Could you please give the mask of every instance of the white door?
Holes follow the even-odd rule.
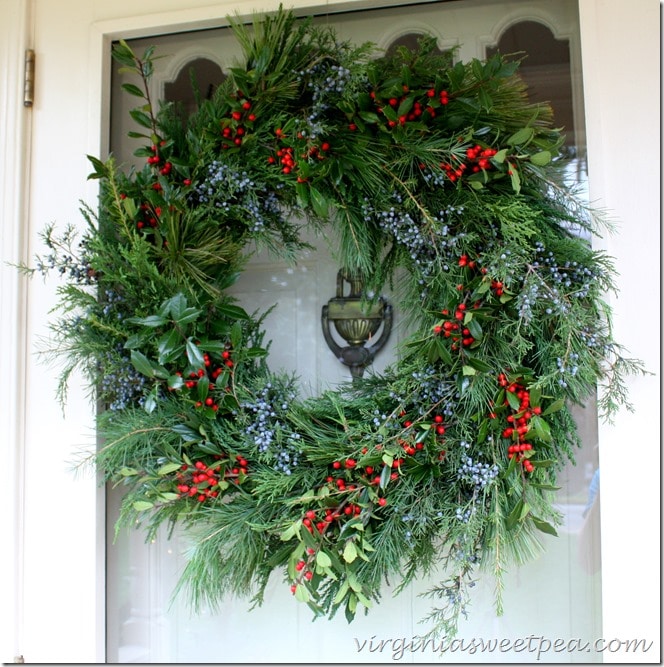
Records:
[[[183,601],[169,599],[183,565],[187,536],[160,537],[147,546],[138,531],[109,542],[107,595],[108,661],[113,662],[287,662],[385,662],[399,656],[399,646],[420,632],[419,620],[425,616],[430,602],[417,596],[432,580],[417,583],[393,599],[387,589],[382,603],[349,626],[343,617],[312,622],[309,608],[296,602],[279,576],[275,576],[268,587],[263,608],[251,611],[246,600],[229,600],[218,614],[207,612],[192,616]],[[569,482],[560,494],[560,506],[567,520],[558,538],[546,539],[547,551],[541,559],[506,576],[505,615],[497,619],[493,607],[493,581],[489,575],[477,586],[468,621],[461,624],[460,638],[473,639],[542,637],[541,647],[557,639],[600,637],[600,580],[591,552],[579,546],[588,485],[595,469],[595,417],[593,412],[579,416],[588,448],[579,455],[580,466],[570,469]],[[567,39],[570,57],[570,119],[580,124],[580,85],[575,2],[469,0],[462,3],[447,3],[332,15],[316,19],[336,26],[340,37],[359,43],[370,39],[384,48],[405,35],[427,31],[438,36],[441,49],[459,45],[459,58],[482,57],[514,23],[525,19],[543,24],[555,38]],[[304,254],[294,268],[262,256],[255,257],[235,287],[236,295],[249,311],[277,306],[267,320],[268,338],[272,339],[271,367],[296,371],[306,392],[315,393],[350,376],[325,345],[320,327],[320,309],[334,293],[337,268],[324,242],[318,242],[316,250]],[[228,29],[143,40],[136,47],[157,43],[159,52],[166,55],[153,81],[157,97],[192,59],[203,57],[225,68],[240,53]],[[118,96],[113,102],[112,150],[119,158],[128,160],[135,146],[124,139],[131,100]],[[460,652],[449,656],[444,661],[533,661],[533,651]],[[588,653],[548,652],[541,659],[549,661],[588,661]],[[430,650],[411,652],[406,649],[400,660],[430,662],[439,659]],[[119,499],[115,492],[108,492],[110,537]],[[388,348],[375,360],[378,371],[395,357]],[[392,346],[401,336],[398,311]]]

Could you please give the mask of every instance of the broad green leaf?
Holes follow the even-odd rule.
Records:
[[[128,197],[122,200],[122,207],[126,213],[130,218],[135,218],[138,210],[136,205],[133,199]]]
[[[402,116],[408,114],[411,110],[413,106],[414,102],[414,98],[411,96],[407,96],[401,103],[398,108],[397,113],[398,116]]]
[[[178,331],[175,329],[172,330],[160,337],[157,343],[157,347],[159,355],[158,360],[160,364],[165,364],[175,360],[183,351],[182,338]]]
[[[491,372],[492,368],[489,364],[482,360],[478,358],[474,357],[468,357],[468,364],[470,365],[478,371],[483,372]]]
[[[519,174],[517,169],[514,164],[509,163],[509,173],[511,180],[512,187],[515,193],[518,194],[521,188],[521,184]],[[504,303],[502,295],[500,301]]]
[[[347,575],[347,580],[350,587],[354,592],[362,591],[362,587],[360,583],[357,579],[354,573],[348,570]]]
[[[305,602],[309,602],[310,598],[310,595],[305,585],[299,582],[295,590],[295,597],[298,601]]]
[[[231,328],[230,335],[231,343],[232,347],[236,349],[239,348],[242,342],[242,330],[241,326],[239,322],[235,322]]]
[[[467,327],[473,337],[477,340],[481,340],[483,335],[483,331],[481,326],[477,318],[473,318],[472,320],[468,322]]]
[[[124,467],[120,469],[119,474],[123,476],[132,476],[138,474],[138,470],[128,467]]]
[[[542,412],[542,416],[546,416],[550,414],[554,413],[562,409],[565,405],[565,399],[561,398],[562,399],[558,399],[552,403]]]
[[[477,373],[476,369],[469,365],[464,365],[462,369],[462,372],[464,376],[473,376]]]
[[[343,555],[343,559],[348,563],[352,563],[357,557],[357,550],[353,540],[348,540],[344,548]]]
[[[184,325],[196,321],[202,312],[201,310],[191,307],[184,309],[180,315],[174,317],[174,318],[178,325]]]
[[[531,418],[530,425],[534,430],[538,438],[546,442],[548,442],[552,440],[549,424],[539,416],[536,415]]]
[[[543,520],[531,515],[533,523],[537,529],[543,532],[557,537],[558,535],[556,529],[549,523]]]
[[[553,485],[547,484],[541,484],[533,482],[528,483],[531,487],[549,491],[557,491],[561,489],[563,487],[558,487]]]
[[[545,166],[551,162],[552,156],[549,150],[544,150],[537,153],[533,154],[530,158],[531,163],[537,166]]]
[[[296,186],[297,203],[299,208],[305,209],[309,204],[309,186],[304,182],[297,182],[295,188]]]
[[[540,387],[534,387],[529,391],[530,399],[530,403],[531,407],[536,407],[540,405],[541,397],[542,395]]]
[[[510,136],[505,142],[510,146],[521,145],[525,145],[533,138],[534,134],[534,130],[530,127],[526,127],[519,130]]]
[[[196,392],[199,401],[204,402],[208,396],[209,390],[209,382],[206,376],[197,381]]]
[[[331,566],[332,562],[328,554],[321,550],[317,553],[316,558],[316,562],[320,567],[327,568]]]
[[[124,83],[121,88],[128,93],[135,96],[143,98],[146,96],[143,91],[135,85],[130,83]]]
[[[186,353],[190,364],[196,368],[204,368],[204,359],[201,351],[192,338],[188,338],[186,342]]]
[[[283,541],[287,541],[291,539],[299,532],[301,525],[301,519],[292,524],[287,528],[280,534],[280,539]]]
[[[132,350],[130,359],[132,364],[138,372],[148,377],[154,377],[154,373],[153,366],[144,354],[136,350]]]
[[[509,514],[506,520],[506,525],[508,529],[514,528],[519,521],[523,511],[526,506],[523,500],[519,500]]]
[[[391,474],[391,470],[390,466],[386,465],[383,468],[381,472],[379,484],[380,489],[384,490],[387,486],[390,480]]]
[[[359,602],[367,608],[371,608],[372,604],[370,600],[364,596],[361,592],[358,591],[355,593]]]
[[[157,474],[160,476],[164,476],[169,474],[181,468],[181,463],[177,462],[172,462],[163,465],[158,469]]]
[[[181,375],[170,375],[167,380],[168,387],[171,389],[180,389],[184,385],[184,381]]]
[[[345,616],[348,623],[351,623],[354,619],[357,607],[357,598],[354,593],[350,593],[347,604],[345,610]]]
[[[147,414],[151,414],[155,409],[157,405],[156,391],[152,391],[145,399],[143,404],[143,408]]]
[[[138,318],[134,317],[126,319],[128,322],[137,324],[153,328],[165,325],[169,321],[166,318],[158,315],[152,315],[144,318]]]
[[[542,460],[532,460],[531,458],[531,462],[534,467],[539,467],[543,468],[550,467],[554,465],[555,465],[556,461],[550,459]]]
[[[338,591],[333,600],[333,605],[340,604],[343,599],[347,593],[349,589],[349,585],[346,579],[342,584]]]
[[[239,320],[247,320],[251,319],[248,313],[244,309],[239,306],[231,304],[220,304],[216,309],[218,314],[225,317],[232,319]]]
[[[506,391],[506,397],[510,406],[514,411],[518,411],[520,408],[520,401],[514,392]]]
[[[499,164],[502,164],[505,160],[507,156],[508,150],[506,149],[500,149],[491,159],[492,161]]]
[[[141,512],[146,511],[153,508],[154,506],[153,502],[143,501],[136,501],[133,503],[133,507],[136,511]]]
[[[140,125],[149,129],[153,126],[149,115],[139,109],[133,109],[129,111],[131,118]]]
[[[328,203],[325,197],[315,188],[311,186],[310,191],[311,201],[314,211],[319,217],[324,218],[328,218],[329,208]]]

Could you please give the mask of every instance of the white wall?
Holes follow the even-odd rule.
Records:
[[[612,213],[619,225],[617,233],[604,239],[603,246],[615,259],[619,278],[620,295],[612,300],[616,336],[635,357],[641,358],[656,376],[631,380],[629,389],[636,411],[632,414],[623,410],[612,425],[600,425],[600,450],[602,534],[603,619],[605,637],[659,637],[661,622],[660,597],[660,403],[660,150],[660,3],[656,0],[580,0],[580,12],[591,198]],[[617,661],[627,661],[631,657],[622,653]]]
[[[93,476],[74,476],[70,466],[78,444],[93,442],[91,408],[75,387],[64,418],[54,399],[54,373],[38,363],[33,353],[54,302],[54,283],[33,280],[27,287],[3,266],[0,290],[1,371],[0,408],[4,434],[2,449],[7,465],[2,500],[5,534],[13,534],[15,547],[3,574],[3,590],[16,590],[17,600],[3,594],[1,659],[8,662],[21,652],[29,662],[90,662],[103,660],[103,523],[99,493]],[[84,180],[89,170],[84,155],[103,151],[105,113],[103,34],[146,35],[173,24],[204,27],[237,8],[274,9],[277,1],[235,2],[195,1],[184,11],[181,0],[81,0],[35,1],[32,21],[25,14],[32,4],[30,0],[0,0],[0,143],[3,147],[0,177],[1,237],[2,261],[30,257],[37,248],[37,233],[48,221],[78,221],[77,200],[93,200],[94,188]],[[618,233],[605,242],[621,274],[621,295],[614,302],[617,337],[653,370],[659,372],[659,4],[654,0],[580,0],[591,192],[601,205],[615,212],[622,225]],[[658,641],[650,654],[659,659],[659,515],[659,378],[630,380],[630,393],[636,407],[635,415],[621,414],[615,426],[601,428],[604,637],[645,637]],[[30,44],[37,51],[37,81],[35,107],[29,112],[21,106],[23,49]],[[24,164],[30,170],[31,195],[28,209],[22,198]],[[297,0],[288,4],[306,10],[315,0]],[[358,0],[345,5],[368,6],[374,3]],[[29,247],[22,243],[26,230]]]

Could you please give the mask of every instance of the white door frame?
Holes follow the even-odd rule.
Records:
[[[53,383],[31,357],[34,337],[43,332],[48,311],[54,304],[54,283],[5,281],[3,271],[1,328],[3,345],[15,345],[12,354],[2,352],[3,371],[11,375],[0,396],[9,445],[8,530],[17,542],[9,572],[12,607],[2,606],[13,636],[3,643],[3,662],[22,652],[28,662],[87,662],[104,660],[104,498],[93,477],[73,483],[67,453],[90,429],[92,411],[85,398],[75,389],[65,420],[52,402]],[[11,73],[8,92],[0,93],[0,99],[10,110],[4,123],[17,143],[6,146],[0,185],[7,229],[3,230],[3,258],[27,259],[36,246],[36,235],[46,222],[74,220],[77,199],[95,200],[93,184],[81,192],[88,166],[71,155],[103,155],[107,151],[110,63],[109,46],[112,39],[221,26],[220,16],[241,12],[275,10],[277,1],[224,1],[183,10],[177,0],[114,1],[78,0],[34,4],[19,0],[0,0],[8,6],[8,27]],[[585,0],[579,3],[591,196],[622,222],[618,233],[601,241],[619,269],[622,298],[613,298],[616,337],[653,371],[659,370],[659,276],[655,252],[659,245],[659,178],[657,149],[659,145],[659,1],[627,3],[622,0]],[[659,532],[658,497],[660,392],[657,378],[636,378],[628,386],[636,413],[620,413],[614,426],[600,425],[600,455],[602,471],[602,563],[604,639],[650,638],[656,642],[647,659],[659,659],[659,602],[654,595],[644,600],[642,590],[659,590]],[[35,106],[29,119],[14,107],[21,102],[20,52],[32,44],[36,46],[38,71]],[[412,4],[408,1],[332,0],[291,0],[290,5],[299,14]],[[55,47],[72,46],[72,73],[51,71],[48,64]],[[70,31],[55,38],[48,24],[54,13],[69,14]],[[605,661],[641,660],[643,656],[607,651]],[[68,174],[57,174],[58,151],[72,151],[62,159]],[[51,105],[58,101],[72,107],[55,114]],[[45,127],[45,121],[57,118],[61,127]],[[74,137],[69,142],[48,133]],[[7,170],[13,164],[19,177]]]

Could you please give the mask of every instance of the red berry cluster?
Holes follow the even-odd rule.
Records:
[[[385,110],[387,106],[398,112],[402,105],[408,98],[409,88],[405,84],[402,88],[404,94],[399,97],[393,96],[385,99],[381,99],[374,90],[370,92],[370,96],[374,103],[377,113],[386,116],[386,123],[389,128],[406,125],[409,122],[418,121],[428,117],[433,118],[437,115],[434,106],[447,105],[449,102],[449,95],[446,90],[436,91],[435,86],[426,91],[426,100],[414,100],[408,111],[402,113],[395,119],[392,113],[386,115]],[[348,126],[351,131],[356,130],[356,126]],[[437,102],[433,101],[437,98]]]
[[[453,316],[448,309],[443,309],[441,313],[446,319],[440,324],[434,326],[433,330],[436,335],[441,335],[452,340],[451,348],[454,352],[460,349],[460,343],[462,347],[469,347],[476,342],[469,329],[462,325],[467,307],[465,303],[461,302],[455,307]]]
[[[196,391],[197,395],[200,395],[198,383],[203,382],[208,384],[208,391],[214,390],[216,386],[215,382],[225,369],[232,369],[234,365],[230,349],[225,349],[221,355],[222,364],[215,364],[210,356],[207,352],[203,353],[204,364],[205,368],[201,368],[188,374],[188,378],[183,382],[184,386],[188,389]],[[210,408],[213,412],[218,412],[219,406],[212,396],[207,396],[202,400],[196,400],[195,405],[196,408]],[[181,371],[177,371],[176,375],[182,377],[183,375]]]
[[[290,174],[295,169],[296,163],[293,154],[295,149],[291,146],[287,146],[276,150],[276,156],[268,156],[268,164],[278,164],[283,174]]]
[[[453,154],[451,158],[456,164],[448,162],[441,162],[439,167],[443,170],[450,181],[454,182],[463,176],[468,173],[476,173],[490,170],[493,166],[490,160],[498,151],[492,148],[482,148],[479,144],[466,150],[466,161]]]
[[[307,557],[306,561],[302,559],[297,562],[295,566],[295,570],[298,574],[298,579],[304,578],[309,581],[313,578],[314,574],[312,567],[314,565],[316,550],[310,547],[306,551]],[[293,583],[290,589],[294,595],[297,589],[298,583]]]
[[[193,469],[186,463],[182,465],[176,476],[178,484],[177,488],[180,498],[195,498],[199,503],[215,498],[228,487],[229,483],[241,483],[248,474],[248,462],[244,457],[237,455],[232,460],[220,455],[216,455],[214,463],[208,464],[200,460],[196,461],[193,465]]]
[[[256,116],[252,111],[252,105],[251,101],[245,98],[239,89],[234,97],[236,102],[230,114],[221,121],[222,148],[225,149],[241,146],[248,131],[256,120]]]
[[[286,135],[281,128],[276,128],[275,133],[276,138],[286,145],[276,149],[275,155],[270,155],[267,159],[268,164],[278,166],[284,174],[290,174],[297,170],[297,162],[294,156],[295,148],[291,145],[285,143]],[[328,141],[324,141],[319,144],[310,144],[300,155],[300,159],[307,160],[317,159],[318,160],[324,160],[327,156],[332,147]],[[306,138],[299,132],[296,138],[302,142]],[[298,176],[297,181],[302,183],[308,180],[302,176]]]
[[[161,207],[154,207],[146,203],[144,203],[139,206],[140,216],[136,224],[137,229],[143,229],[147,227],[154,228],[158,226],[162,210]]]
[[[527,453],[533,451],[533,445],[525,441],[530,430],[529,422],[533,416],[541,414],[541,408],[538,406],[530,407],[530,394],[526,388],[518,382],[510,382],[502,372],[498,377],[498,383],[506,391],[516,396],[519,402],[516,409],[506,396],[503,405],[511,409],[505,420],[509,425],[502,431],[502,436],[512,442],[507,448],[508,459],[516,458],[517,462],[521,464],[526,472],[530,473],[535,469]]]
[[[377,468],[371,465],[359,466],[356,459],[349,457],[344,459],[335,461],[331,464],[331,474],[327,476],[325,484],[331,493],[326,497],[330,498],[333,494],[341,499],[338,503],[324,508],[315,509],[311,508],[306,511],[302,520],[305,527],[312,533],[316,530],[322,535],[335,521],[359,515],[362,511],[362,507],[354,501],[362,489],[368,486],[379,486],[381,479],[381,474],[376,474]],[[393,470],[390,474],[391,481],[399,480],[398,470],[404,459],[395,457],[390,465]],[[385,497],[380,497],[376,502],[381,507],[387,505]],[[361,453],[366,454],[368,450],[365,447]],[[381,445],[377,445],[376,450],[382,450]],[[382,468],[386,467],[387,463],[381,462]]]
[[[172,168],[172,163],[159,156],[160,147],[162,147],[167,143],[163,140],[159,146],[153,144],[150,148],[150,150],[153,154],[147,158],[147,163],[152,166],[158,169],[158,172],[162,175],[166,176],[171,174]]]

